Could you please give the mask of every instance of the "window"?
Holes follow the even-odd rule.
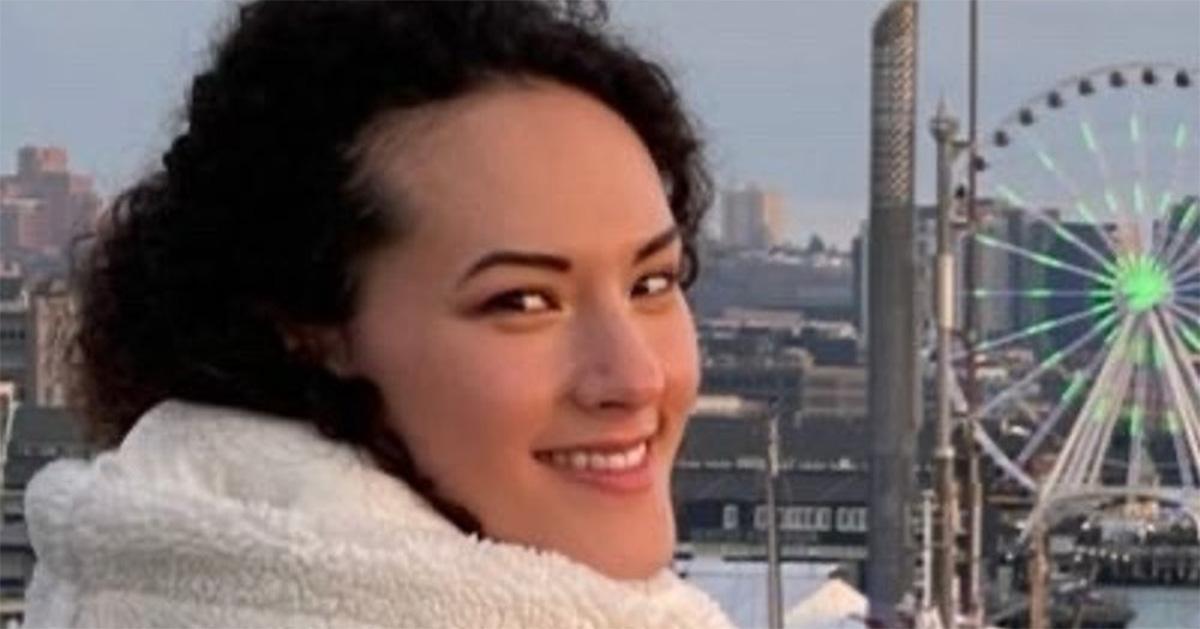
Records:
[[[816,514],[814,526],[814,530],[827,531],[831,528],[831,507],[822,507],[815,510]]]
[[[726,530],[738,530],[739,509],[737,504],[727,504],[723,506],[722,515],[722,528]]]
[[[783,509],[783,514],[781,526],[782,530],[805,530],[809,513],[809,507],[787,507]]]
[[[837,530],[844,532],[863,532],[867,531],[866,520],[867,515],[865,507],[839,507],[836,514]]]

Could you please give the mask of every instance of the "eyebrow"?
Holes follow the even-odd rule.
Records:
[[[546,253],[506,250],[501,250],[488,253],[472,264],[459,281],[459,286],[477,275],[492,267],[507,265],[537,268],[560,273],[570,272],[572,264],[566,257]],[[677,224],[656,235],[638,248],[634,256],[634,263],[639,263],[668,247],[681,236]]]

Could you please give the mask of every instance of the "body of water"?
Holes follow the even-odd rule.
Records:
[[[1121,587],[1105,589],[1125,595],[1136,614],[1128,629],[1200,629],[1200,589],[1184,587]]]

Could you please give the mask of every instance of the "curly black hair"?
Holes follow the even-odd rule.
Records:
[[[381,397],[372,382],[338,377],[284,332],[294,326],[325,326],[347,322],[356,307],[357,268],[374,249],[404,236],[404,225],[382,207],[383,200],[354,177],[362,167],[353,150],[361,133],[382,116],[460,97],[498,81],[537,78],[553,80],[591,95],[619,114],[636,132],[654,159],[682,237],[688,268],[695,269],[695,243],[700,219],[712,196],[699,137],[666,73],[606,30],[607,12],[603,4],[527,2],[262,2],[242,5],[208,67],[193,78],[182,129],[162,159],[163,166],[118,196],[75,268],[81,314],[77,346],[80,356],[79,403],[95,438],[105,445],[117,444],[148,408],[168,397],[245,408],[311,421],[328,437],[361,446],[385,470],[409,483],[466,532],[480,529],[470,515],[438,498],[431,482],[420,475],[401,440],[383,424]]]

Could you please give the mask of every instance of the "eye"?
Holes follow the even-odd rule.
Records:
[[[557,302],[550,294],[544,291],[531,289],[519,289],[505,292],[488,299],[480,309],[486,313],[512,313],[516,314],[523,313],[534,314],[548,311],[557,307]]]
[[[640,278],[634,286],[632,292],[632,297],[651,297],[668,293],[672,291],[678,284],[678,274],[673,271],[661,271],[645,275]]]

